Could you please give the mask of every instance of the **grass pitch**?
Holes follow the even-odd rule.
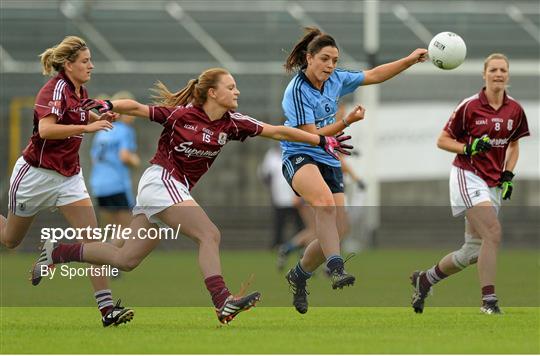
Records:
[[[476,268],[470,268],[436,286],[434,295],[429,297],[424,315],[415,315],[409,305],[412,289],[408,282],[408,275],[413,269],[431,267],[446,251],[376,250],[363,253],[347,263],[347,269],[358,277],[358,284],[340,291],[332,291],[327,279],[320,273],[309,282],[310,308],[306,315],[299,315],[290,304],[291,297],[282,273],[275,271],[273,254],[260,251],[223,251],[222,258],[225,280],[233,290],[253,272],[257,278],[249,290],[259,290],[263,297],[259,306],[248,312],[240,314],[229,326],[221,326],[215,316],[197,266],[197,256],[193,251],[173,252],[156,251],[137,269],[111,282],[114,296],[135,309],[135,318],[130,324],[105,329],[101,327],[89,283],[86,278],[44,280],[40,286],[33,288],[27,280],[27,271],[36,255],[0,252],[0,353],[137,353],[225,353],[229,354],[302,353],[316,354],[369,353],[489,353],[540,354],[540,260],[537,250],[504,250],[500,253],[497,289],[505,315],[489,316],[479,313],[479,290]]]
[[[136,318],[131,324],[104,329],[94,323],[95,312],[94,308],[59,308],[36,307],[32,308],[2,308],[2,338],[0,346],[2,353],[72,353],[142,354],[191,353],[233,354],[304,353],[313,354],[400,353],[411,354],[420,353],[437,354],[441,353],[536,354],[540,352],[539,337],[539,308],[506,308],[503,316],[488,316],[480,314],[478,308],[432,308],[423,315],[416,315],[408,308],[319,307],[311,308],[307,314],[301,316],[291,308],[279,307],[258,307],[240,315],[228,326],[220,327],[211,309],[198,307],[137,307]]]

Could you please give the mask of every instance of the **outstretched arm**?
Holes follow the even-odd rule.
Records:
[[[296,142],[304,142],[314,146],[318,146],[324,149],[328,153],[337,159],[339,159],[337,155],[336,151],[345,154],[350,155],[349,149],[353,148],[352,146],[342,143],[345,141],[350,139],[350,136],[341,136],[336,137],[313,134],[299,129],[283,126],[276,126],[267,124],[263,124],[263,129],[260,136],[277,140],[282,140]]]
[[[102,113],[109,111],[113,111],[122,114],[133,116],[149,118],[149,106],[140,103],[134,100],[128,99],[124,99],[112,101],[107,100],[87,99],[83,102],[82,108],[85,110],[90,110],[95,109]]]
[[[302,130],[285,126],[280,126],[270,125],[263,122],[263,129],[260,136],[277,140],[281,140],[295,142],[303,142],[315,146],[319,144],[320,139],[319,135]]]
[[[393,62],[387,63],[366,71],[364,70],[365,78],[362,84],[363,85],[377,84],[385,81],[393,77],[407,69],[411,66],[417,63],[427,61],[427,49],[419,48],[414,51],[408,56]]]

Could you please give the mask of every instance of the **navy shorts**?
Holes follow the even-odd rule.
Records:
[[[341,167],[334,167],[315,161],[310,155],[304,154],[296,154],[288,157],[283,163],[282,171],[285,178],[297,196],[301,196],[292,188],[292,180],[297,171],[303,166],[307,164],[313,164],[317,166],[324,180],[333,194],[338,193],[343,193],[344,189],[343,176]]]
[[[128,198],[125,193],[112,194],[114,195],[97,197],[99,207],[103,209],[110,210],[117,210],[130,209]]]

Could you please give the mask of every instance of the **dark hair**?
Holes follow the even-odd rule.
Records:
[[[287,72],[290,73],[302,68],[307,65],[307,61],[306,54],[316,55],[322,48],[329,46],[337,48],[338,47],[333,37],[327,34],[323,33],[316,27],[305,27],[306,32],[302,39],[297,43],[287,58],[284,66]]]
[[[209,88],[216,88],[219,81],[222,75],[230,74],[228,71],[222,68],[211,68],[200,74],[198,78],[190,80],[184,88],[175,93],[170,92],[166,86],[162,82],[158,81],[152,90],[158,95],[152,97],[155,99],[154,103],[163,106],[184,106],[191,103],[201,106],[206,102]]]

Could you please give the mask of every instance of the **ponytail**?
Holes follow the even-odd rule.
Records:
[[[68,36],[63,39],[63,41],[57,45],[47,49],[39,55],[41,62],[43,75],[52,76],[55,71],[59,72],[64,69],[64,64],[66,61],[73,62],[77,59],[79,52],[88,48],[84,40],[75,36]]]
[[[208,90],[211,88],[216,88],[219,80],[222,75],[230,74],[228,71],[222,68],[212,68],[201,73],[197,79],[191,79],[184,88],[173,94],[161,81],[156,82],[155,86],[150,90],[157,95],[152,96],[155,105],[172,107],[179,106],[185,106],[191,103],[197,105],[201,106],[206,102]]]
[[[176,93],[172,93],[161,81],[157,81],[153,89],[150,89],[158,95],[151,96],[153,97],[155,105],[172,107],[179,106],[185,106],[193,101],[193,95],[195,88],[196,83],[196,79],[191,79],[185,87]]]
[[[336,42],[330,35],[322,33],[321,30],[315,27],[305,27],[306,32],[302,39],[297,43],[287,58],[284,67],[287,73],[293,72],[307,66],[307,61],[306,54],[316,55],[322,48],[329,46],[338,48]]]

